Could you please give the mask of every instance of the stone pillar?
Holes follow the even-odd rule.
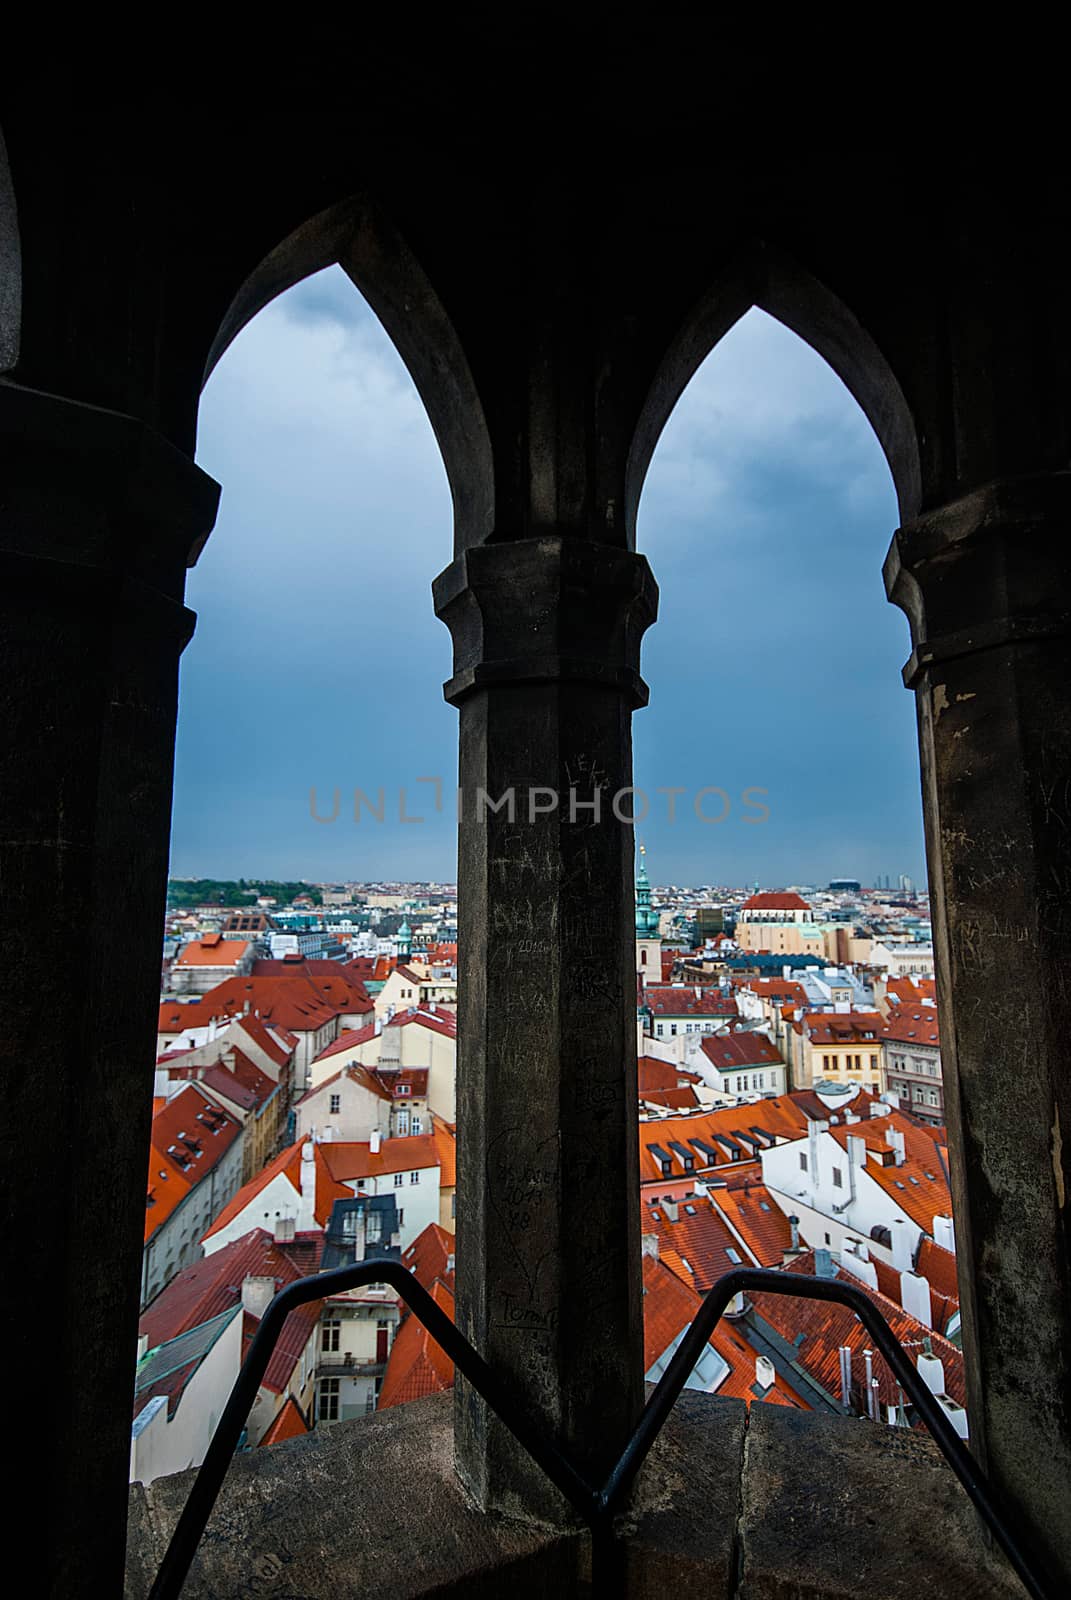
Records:
[[[657,589],[644,558],[615,548],[555,536],[472,548],[436,580],[436,610],[453,632],[456,673],[444,692],[460,709],[458,1325],[585,1472],[604,1473],[621,1449],[642,1404],[642,1323],[639,1238],[633,851],[631,812],[631,711],[648,697],[638,672],[641,635],[656,615]],[[557,1497],[467,1386],[458,1384],[456,1434],[458,1470],[483,1505],[552,1521],[565,1514]]]
[[[12,1528],[45,1532],[27,1548],[34,1592],[73,1598],[121,1591],[149,1127],[167,865],[178,660],[194,621],[180,601],[187,555],[213,524],[218,487],[170,445],[131,418],[0,385],[0,930],[2,1097],[3,1346],[13,1471],[6,1509]]]
[[[1016,1507],[1025,1537],[1071,1585],[1071,1284],[1067,1203],[1071,1182],[1071,837],[1071,473],[995,483],[898,530],[885,566],[887,591],[911,620],[914,650],[903,676],[916,691],[956,1230],[969,1391],[970,1444]]]

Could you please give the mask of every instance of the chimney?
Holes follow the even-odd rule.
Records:
[[[952,1216],[939,1214],[934,1216],[933,1223],[933,1239],[936,1244],[954,1253],[955,1247],[954,1226]]]
[[[300,1177],[301,1193],[296,1227],[300,1231],[307,1231],[315,1228],[316,1173],[315,1152],[312,1140],[306,1140],[301,1149],[301,1160]]]
[[[917,1367],[920,1377],[935,1396],[942,1396],[945,1392],[945,1378],[943,1364],[940,1359],[933,1354],[932,1345],[927,1337],[923,1351],[917,1358]]]
[[[657,1233],[643,1233],[641,1237],[641,1253],[643,1257],[649,1257],[655,1261],[659,1261],[659,1242]]]
[[[812,1188],[818,1188],[819,1133],[827,1131],[828,1124],[824,1121],[816,1120],[808,1120],[808,1133],[809,1177]]]
[[[381,1132],[378,1128],[372,1130],[370,1136],[370,1154],[375,1155],[379,1154],[381,1150]]]
[[[448,1254],[446,1264],[446,1270],[452,1273],[455,1269],[455,1254],[451,1252]]]
[[[788,1217],[791,1235],[791,1245],[790,1247],[793,1252],[800,1250],[799,1233],[799,1217],[793,1214]]]
[[[902,1271],[900,1275],[901,1293],[901,1303],[904,1310],[925,1326],[932,1328],[933,1324],[930,1285],[927,1279],[913,1271]]]
[[[765,1390],[772,1386],[776,1377],[776,1372],[772,1361],[764,1355],[757,1355],[755,1365],[755,1381],[758,1388]]]
[[[842,1405],[846,1411],[850,1409],[851,1401],[851,1346],[840,1346],[839,1351],[841,1397]]]
[[[258,1319],[262,1318],[275,1294],[276,1286],[274,1277],[248,1274],[244,1277],[241,1287],[242,1309]]]
[[[891,1245],[894,1267],[901,1273],[913,1271],[914,1263],[914,1246],[911,1236],[911,1227],[901,1218],[895,1218],[891,1225]]]
[[[860,1251],[849,1247],[848,1240],[840,1249],[840,1264],[857,1279],[876,1291],[878,1286],[876,1268],[864,1248]]]
[[[678,1220],[679,1210],[678,1204],[675,1200],[663,1199],[662,1203],[662,1209],[668,1221],[675,1224]]]
[[[814,1251],[815,1261],[815,1277],[832,1279],[835,1275],[831,1250],[820,1246]]]
[[[895,1153],[895,1165],[902,1166],[906,1160],[905,1139],[902,1129],[890,1128],[887,1135],[888,1142],[892,1146]]]
[[[277,1243],[284,1243],[293,1242],[295,1235],[295,1219],[291,1216],[281,1216],[275,1218],[274,1227],[274,1238]]]
[[[850,1165],[858,1169],[864,1169],[866,1164],[866,1143],[865,1138],[849,1134],[847,1143]]]

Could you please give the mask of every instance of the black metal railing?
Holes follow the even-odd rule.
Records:
[[[374,1260],[295,1281],[276,1294],[264,1315],[206,1453],[151,1590],[149,1600],[177,1600],[286,1317],[298,1306],[372,1282],[389,1282],[450,1359],[585,1522],[604,1551],[610,1539],[610,1525],[722,1315],[738,1293],[758,1292],[839,1303],[851,1309],[859,1318],[1032,1600],[1057,1600],[1056,1589],[1045,1582],[1021,1548],[998,1497],[877,1308],[863,1290],[840,1279],[810,1278],[768,1269],[735,1269],[722,1278],[708,1293],[649,1400],[619,1460],[602,1486],[589,1484],[552,1440],[528,1418],[520,1401],[474,1349],[412,1275],[396,1261]]]

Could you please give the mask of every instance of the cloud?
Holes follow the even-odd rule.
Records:
[[[452,508],[445,473],[426,413],[398,355],[361,297],[337,267],[307,280],[265,308],[239,335],[213,374],[202,403],[198,461],[224,484],[219,524],[189,581],[188,596],[201,621],[183,659],[173,838],[174,870],[229,875],[452,877],[457,834],[450,806],[436,814],[418,801],[418,776],[441,775],[448,794],[456,775],[457,715],[440,697],[450,666],[450,637],[431,611],[430,580],[451,560]],[[771,319],[752,313],[732,330],[688,386],[657,447],[640,508],[639,537],[662,588],[661,617],[646,639],[643,663],[653,702],[635,721],[637,783],[723,784],[734,800],[725,826],[703,826],[686,805],[674,829],[654,815],[644,830],[655,878],[673,881],[779,881],[902,870],[923,877],[912,703],[897,681],[907,628],[884,600],[879,568],[897,513],[889,474],[865,418],[821,359]],[[383,825],[352,821],[353,788],[385,789],[388,815]],[[738,796],[749,784],[769,789],[770,823],[747,826]],[[308,802],[315,786],[322,814],[336,786],[342,797],[338,823],[315,823]],[[405,824],[397,814],[400,788],[424,824]]]

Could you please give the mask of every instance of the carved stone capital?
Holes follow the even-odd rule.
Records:
[[[134,417],[0,381],[0,559],[43,562],[128,576],[180,600],[186,568],[194,563],[213,526],[220,496],[220,486],[170,441]]]
[[[904,671],[905,685],[915,687],[930,667],[962,656],[1015,643],[1067,634],[1071,619],[1071,472],[1058,472],[995,482],[922,516],[896,531],[884,565],[886,593],[909,617],[914,648]]]
[[[657,613],[658,589],[645,557],[610,546],[556,536],[474,547],[457,558],[433,583],[436,613],[450,629],[454,643],[454,676],[444,687],[446,699],[456,704],[477,690],[497,685],[566,682],[601,683],[623,690],[634,707],[646,704],[649,692],[639,673],[641,639]]]

